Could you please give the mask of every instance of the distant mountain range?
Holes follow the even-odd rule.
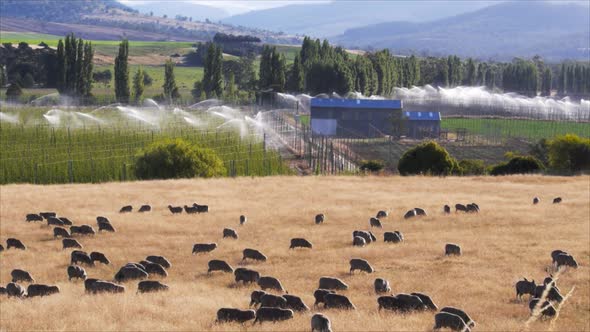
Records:
[[[537,54],[549,59],[557,60],[567,58],[588,60],[590,53],[590,8],[584,4],[522,1],[501,3],[469,13],[424,23],[406,22],[393,22],[376,24],[348,30],[340,36],[334,37],[331,41],[348,47],[371,48],[377,49],[386,48],[392,49],[396,53],[411,53],[439,55],[454,54],[461,56],[470,56],[488,59],[508,60],[514,57],[531,57]]]
[[[326,3],[305,2],[297,4],[263,10],[254,11],[226,18],[221,21],[236,25],[260,28],[276,31],[283,31],[287,33],[309,35],[315,37],[327,37],[342,34],[345,30],[370,24],[395,21],[424,22],[456,15],[482,8],[496,2],[488,1],[407,1],[388,1],[362,0],[354,1],[339,0]]]
[[[173,18],[177,15],[188,17],[190,17],[194,20],[203,21],[207,20],[216,21],[229,16],[229,13],[219,8],[199,4],[183,1],[163,1],[159,2],[153,1],[148,2],[141,2],[137,3],[129,2],[128,6],[142,13],[147,14],[153,13],[156,16],[161,16],[166,15],[171,18]]]

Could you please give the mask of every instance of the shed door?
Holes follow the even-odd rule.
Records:
[[[335,136],[337,133],[337,119],[315,119],[311,118],[311,125],[312,131],[316,134],[327,136]]]

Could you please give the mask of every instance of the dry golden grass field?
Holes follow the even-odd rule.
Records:
[[[38,283],[59,285],[61,293],[47,297],[28,299],[0,298],[0,330],[66,330],[70,331],[253,330],[309,331],[312,313],[321,312],[330,317],[334,331],[430,331],[434,323],[432,311],[403,315],[387,311],[378,312],[373,280],[378,277],[389,279],[393,293],[423,292],[430,295],[438,306],[455,306],[463,309],[478,323],[474,331],[590,331],[590,178],[529,176],[457,178],[413,177],[281,177],[163,181],[85,185],[1,185],[0,240],[4,245],[8,237],[20,238],[27,247],[26,251],[10,250],[0,253],[0,284],[7,285],[12,269],[19,268],[29,271]],[[112,264],[86,268],[90,277],[111,280],[119,267],[128,262],[137,262],[152,254],[166,256],[173,264],[163,282],[170,286],[170,292],[136,295],[137,282],[125,282],[125,294],[85,295],[83,281],[68,282],[66,270],[70,255],[45,224],[24,222],[25,214],[47,210],[69,217],[76,224],[89,224],[96,228],[95,216],[107,216],[118,232],[78,238],[87,252],[104,252]],[[212,259],[224,259],[234,267],[246,266],[267,275],[279,278],[290,294],[301,296],[309,307],[313,305],[313,293],[321,276],[341,277],[351,288],[344,292],[358,308],[354,311],[314,309],[287,322],[257,324],[215,324],[216,312],[221,307],[248,308],[251,292],[259,286],[236,286],[232,274],[217,273],[207,276],[207,262]],[[541,283],[551,262],[550,251],[561,249],[573,254],[581,267],[564,271],[557,283],[564,294],[576,287],[555,321],[537,321],[525,327],[529,314],[528,301],[516,302],[514,283],[523,276]],[[391,211],[382,230],[373,229],[379,241],[362,248],[352,246],[352,230],[369,228],[368,219],[381,209]],[[181,205],[194,203],[209,204],[210,213],[200,215],[172,215],[166,208],[168,204]],[[456,214],[442,215],[443,204],[478,202],[482,212],[475,215]],[[349,260],[355,257],[367,259],[376,270],[373,274],[357,273],[349,275]],[[269,257],[266,263],[241,263],[243,248],[257,248]],[[206,255],[191,255],[192,245],[198,242],[217,242],[219,248]],[[118,214],[119,207],[128,204],[136,207],[147,202],[153,206],[152,213]],[[290,238],[305,237],[314,244],[313,250],[289,250]],[[400,230],[405,236],[405,243],[384,244],[383,231]],[[429,216],[407,222],[402,217],[406,210],[416,207],[426,208]],[[462,248],[464,256],[448,258],[443,255],[445,243],[458,243]],[[239,240],[221,239],[223,227],[236,228]],[[316,213],[325,213],[328,221],[318,226],[312,222]],[[241,214],[247,215],[248,223],[241,227],[238,221]],[[563,203],[554,206],[550,201],[557,196],[563,197]],[[540,205],[531,205],[534,195],[541,198]]]

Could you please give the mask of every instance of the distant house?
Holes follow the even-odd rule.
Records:
[[[403,114],[405,132],[407,137],[416,139],[429,138],[438,138],[440,133],[441,116],[439,112],[416,112],[404,111]]]
[[[310,103],[311,121],[311,128],[314,134],[327,136],[348,137],[374,137],[382,134],[391,135],[393,129],[392,122],[395,111],[400,112],[402,109],[402,100],[396,100],[347,99],[328,98],[313,98]]]

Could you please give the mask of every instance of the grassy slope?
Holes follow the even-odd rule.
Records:
[[[476,320],[480,331],[522,331],[529,316],[527,303],[514,301],[514,283],[523,277],[539,281],[546,276],[552,249],[563,249],[573,254],[580,265],[579,270],[568,270],[557,282],[563,293],[577,287],[553,326],[549,321],[532,323],[528,330],[590,331],[590,275],[588,177],[567,177],[514,176],[493,178],[365,177],[291,177],[164,181],[94,185],[35,186],[31,185],[0,186],[1,241],[9,237],[20,238],[28,247],[27,251],[6,251],[1,254],[0,284],[9,282],[11,269],[27,269],[39,283],[58,284],[62,294],[23,301],[1,298],[0,328],[8,330],[220,330],[308,331],[311,313],[321,311],[331,318],[334,330],[381,331],[427,331],[433,326],[433,312],[404,315],[377,311],[376,296],[372,290],[374,278],[383,277],[390,281],[394,293],[421,291],[430,295],[439,306],[456,306],[464,309]],[[167,294],[135,295],[137,282],[124,283],[128,290],[122,295],[85,296],[82,282],[68,282],[66,275],[70,252],[61,250],[61,241],[53,239],[50,228],[24,222],[24,214],[42,210],[53,210],[79,224],[94,224],[96,215],[108,216],[118,232],[79,239],[86,251],[103,251],[113,264],[87,268],[90,277],[111,279],[118,268],[127,262],[138,261],[151,254],[164,255],[173,263],[165,281],[172,288]],[[256,325],[215,324],[215,311],[222,307],[247,308],[251,293],[257,286],[236,286],[231,275],[219,273],[205,274],[209,259],[225,259],[234,267],[246,266],[280,279],[290,294],[299,295],[311,307],[319,276],[341,277],[351,288],[344,292],[358,308],[353,312],[319,309],[295,315],[292,321]],[[380,241],[363,248],[352,248],[352,230],[368,228],[368,218],[380,209],[389,209],[393,214],[384,221],[384,230],[373,230]],[[172,216],[164,207],[170,204],[187,204],[195,201],[210,204],[210,214],[195,216]],[[442,215],[442,204],[477,201],[483,211],[478,215]],[[377,271],[372,274],[348,274],[348,260],[354,257],[366,258]],[[270,258],[266,263],[241,262],[241,251],[247,247],[259,249]],[[117,212],[122,205],[151,203],[155,211],[140,216],[136,213],[121,215]],[[210,254],[192,257],[191,248],[195,242],[218,242],[219,248]],[[403,244],[387,245],[382,242],[383,231],[401,230],[407,238]],[[404,221],[401,217],[406,210],[417,206],[425,208],[430,215],[420,220]],[[289,240],[294,237],[305,237],[315,245],[313,250],[288,250]],[[447,258],[443,256],[444,244],[450,242],[462,245],[463,257]],[[236,228],[240,240],[223,240],[220,235],[224,227]],[[313,215],[326,212],[327,220],[322,226],[313,225]],[[559,195],[565,199],[561,205],[551,205],[549,199]],[[248,215],[248,223],[240,228],[237,221],[240,214]],[[530,199],[538,194],[542,203],[533,207]],[[57,307],[69,309],[59,311],[59,319],[54,318]]]

